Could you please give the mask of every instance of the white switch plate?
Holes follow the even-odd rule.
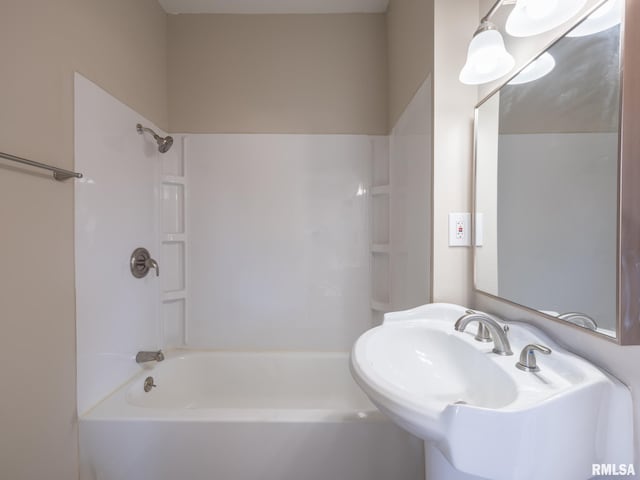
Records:
[[[449,213],[449,246],[471,246],[471,234],[470,230],[471,226],[470,217],[471,219],[470,213],[466,212],[467,213]]]

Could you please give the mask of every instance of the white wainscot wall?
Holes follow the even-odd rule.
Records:
[[[390,239],[391,267],[390,271],[391,299],[393,310],[403,310],[416,307],[430,302],[431,297],[432,191],[432,120],[431,77],[428,77],[415,94],[392,130],[389,141],[390,153],[389,157],[390,171]]]
[[[371,251],[372,273],[372,305],[374,323],[381,324],[385,312],[403,310],[429,303],[431,298],[432,192],[432,161],[431,78],[429,77],[420,87],[398,120],[386,142],[387,154],[383,156],[377,148],[373,168],[372,209],[372,242]]]
[[[188,257],[189,311],[185,334],[188,347],[222,349],[259,350],[271,349],[348,351],[359,334],[371,327],[370,284],[369,186],[371,181],[375,137],[344,135],[239,135],[190,135],[187,162],[188,197],[187,216],[189,228]]]
[[[156,144],[148,135],[140,135],[135,131],[137,123],[159,130],[147,120],[82,76],[75,74],[75,168],[84,174],[84,178],[76,182],[75,197],[75,221],[78,411],[82,413],[113,391],[139,370],[134,357],[139,350],[160,348],[161,344],[159,321],[160,280],[151,272],[145,279],[135,279],[130,272],[129,257],[136,247],[146,247],[154,258],[160,257],[158,227],[158,192],[160,165]]]

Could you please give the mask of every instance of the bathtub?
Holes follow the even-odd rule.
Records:
[[[423,480],[424,474],[422,442],[397,427],[376,410],[350,377],[347,353],[267,352],[206,352],[178,350],[167,354],[164,362],[144,368],[130,381],[79,418],[81,480],[395,480]],[[145,378],[152,376],[155,385],[149,393],[144,390]]]

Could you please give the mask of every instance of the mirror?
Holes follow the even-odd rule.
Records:
[[[620,28],[619,24],[600,32],[584,35],[579,26],[560,39],[535,61],[481,103],[476,110],[475,195],[476,245],[474,249],[475,286],[477,290],[615,338],[618,321],[618,265],[619,171],[621,96]]]

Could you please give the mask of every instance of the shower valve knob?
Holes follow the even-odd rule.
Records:
[[[155,269],[157,278],[159,275],[159,267],[157,261],[153,259],[147,249],[140,247],[133,252],[130,258],[130,268],[132,275],[136,278],[143,278],[148,274],[150,269]]]

